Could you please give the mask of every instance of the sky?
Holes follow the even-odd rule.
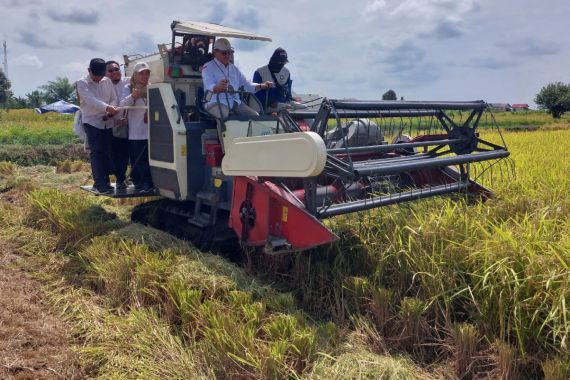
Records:
[[[294,92],[317,94],[331,98],[379,99],[389,88],[407,100],[484,100],[488,102],[527,103],[534,107],[533,99],[543,85],[556,81],[569,82],[570,40],[567,36],[567,19],[570,14],[570,1],[562,0],[376,0],[327,1],[323,0],[249,1],[214,0],[202,1],[105,0],[89,2],[66,0],[0,0],[0,40],[6,41],[8,48],[8,74],[15,96],[23,96],[59,76],[75,81],[86,74],[89,60],[96,57],[123,62],[123,54],[156,53],[158,43],[167,43],[171,40],[170,24],[174,19],[213,22],[271,37],[273,42],[233,40],[236,64],[247,77],[252,77],[256,68],[266,64],[275,48],[281,47],[287,50],[290,62],[287,66],[292,74]]]

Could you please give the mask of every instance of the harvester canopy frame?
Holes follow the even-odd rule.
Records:
[[[270,37],[264,36],[241,30],[212,23],[189,21],[173,21],[171,25],[172,32],[180,35],[189,34],[216,37],[221,37],[238,38],[251,40],[272,41]]]

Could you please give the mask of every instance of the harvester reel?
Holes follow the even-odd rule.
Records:
[[[454,126],[448,134],[449,138],[452,139],[462,140],[462,142],[454,143],[450,143],[450,150],[454,153],[458,155],[469,154],[475,151],[477,147],[478,143],[478,138],[476,133],[474,129],[468,127],[462,126]]]
[[[412,141],[412,137],[406,134],[402,134],[397,136],[392,140],[392,144],[398,144],[409,143]],[[407,154],[413,154],[417,152],[417,148],[404,148],[397,151]]]
[[[311,129],[323,136],[327,146],[327,162],[323,174],[313,179],[305,179],[305,189],[295,191],[304,202],[308,211],[320,219],[428,197],[457,193],[480,193],[487,197],[491,195],[490,191],[475,183],[470,176],[472,169],[479,166],[484,168],[491,167],[509,156],[506,146],[480,140],[477,130],[483,114],[488,111],[486,103],[482,101],[466,102],[425,102],[334,100],[324,99],[320,109],[314,116],[315,121]],[[499,131],[493,117],[491,125],[484,125]],[[293,113],[294,117],[309,117],[307,113]],[[308,186],[312,180],[313,186]]]

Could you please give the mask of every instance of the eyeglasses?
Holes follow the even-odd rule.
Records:
[[[231,52],[229,51],[219,51],[221,55],[226,56],[230,56],[231,54]]]
[[[112,69],[108,69],[107,72],[116,72],[120,70],[119,68],[110,68]]]

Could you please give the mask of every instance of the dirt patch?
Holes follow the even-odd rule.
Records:
[[[0,240],[0,379],[80,379],[84,377],[78,364],[73,348],[73,344],[69,329],[62,320],[51,312],[41,289],[41,283],[34,279],[25,270],[25,258],[17,254],[13,245],[8,242]]]

